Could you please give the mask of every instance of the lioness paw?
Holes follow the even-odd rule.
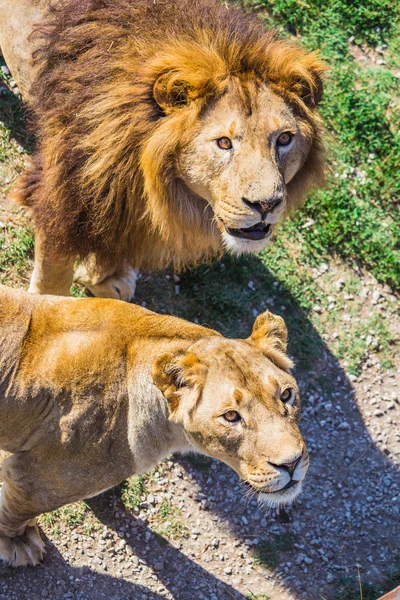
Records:
[[[0,563],[7,567],[37,566],[42,560],[45,552],[45,547],[40,535],[37,525],[27,526],[24,534],[11,538],[0,534]]]

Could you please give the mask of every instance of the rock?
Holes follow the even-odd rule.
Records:
[[[344,421],[343,421],[338,425],[337,429],[340,430],[345,430],[345,431],[350,429],[350,426],[348,422]]]

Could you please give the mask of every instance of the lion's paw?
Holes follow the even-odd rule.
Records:
[[[23,534],[12,538],[4,536],[0,533],[0,563],[7,567],[13,567],[36,566],[42,561],[45,551],[45,547],[40,535],[37,525],[27,526]]]
[[[117,299],[129,302],[133,300],[135,293],[138,276],[138,272],[129,266],[122,269],[107,277],[103,280],[97,283],[92,282],[86,275],[86,269],[82,264],[78,269],[75,275],[75,280],[83,285],[96,297]]]

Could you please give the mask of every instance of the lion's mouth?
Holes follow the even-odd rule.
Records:
[[[274,493],[278,493],[291,488],[301,482],[297,481],[299,480],[294,480],[292,479],[284,486],[275,492],[271,492]]]
[[[271,230],[271,224],[260,222],[248,228],[240,228],[236,229],[228,227],[224,222],[223,224],[225,229],[227,233],[235,237],[255,241],[261,240],[265,238],[270,234]]]

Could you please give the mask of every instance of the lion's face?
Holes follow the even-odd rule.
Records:
[[[230,340],[214,337],[196,342],[187,353],[179,356],[165,355],[157,363],[155,381],[169,401],[172,420],[182,424],[189,440],[199,451],[221,460],[233,468],[269,506],[275,506],[291,502],[300,492],[308,466],[308,452],[297,424],[300,412],[300,401],[298,388],[294,379],[288,372],[290,361],[284,353],[286,333],[282,320],[267,313],[257,319],[251,338],[247,340]]]
[[[287,210],[287,185],[302,167],[310,150],[312,142],[308,125],[297,117],[287,102],[264,84],[252,82],[241,84],[233,80],[222,97],[210,105],[202,116],[190,140],[179,150],[178,169],[187,186],[211,205],[226,249],[238,254],[244,252],[257,252],[266,246],[271,237],[273,226]]]

